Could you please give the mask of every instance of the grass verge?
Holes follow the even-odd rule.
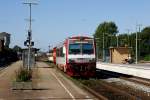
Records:
[[[32,77],[32,70],[29,70],[26,68],[21,67],[17,72],[16,70],[16,81],[19,82],[26,82],[31,81]]]

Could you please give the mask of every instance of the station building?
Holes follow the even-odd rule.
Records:
[[[129,47],[111,47],[110,50],[110,63],[122,64],[125,60],[125,59],[129,59],[130,56],[131,58],[131,49],[133,48]]]
[[[10,34],[5,32],[1,32],[0,35],[0,50],[1,52],[4,48],[5,47],[9,48],[10,40]]]

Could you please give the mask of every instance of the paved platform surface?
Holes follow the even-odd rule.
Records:
[[[143,78],[150,79],[150,63],[142,64],[113,64],[109,63],[97,62],[96,68],[97,67],[99,69],[101,69],[111,71],[120,73],[125,74],[131,75]]]
[[[26,99],[31,100],[29,99],[36,100],[75,100],[99,100],[92,95],[84,90],[83,90],[77,86],[65,77],[57,70],[54,68],[48,68],[50,67],[46,64],[42,62],[38,62],[37,65],[36,73],[34,73],[33,80],[33,82],[37,89],[33,90],[12,90],[12,82],[14,79],[15,74],[15,70],[16,70],[20,67],[21,63],[20,61],[19,61],[6,68],[6,69],[0,72],[0,100],[19,100]]]

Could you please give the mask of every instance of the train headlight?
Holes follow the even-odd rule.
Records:
[[[95,62],[96,61],[95,58],[93,58],[88,61],[90,62]]]
[[[69,59],[69,63],[74,63],[75,61],[76,60]]]

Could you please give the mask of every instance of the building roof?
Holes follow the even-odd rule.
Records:
[[[110,49],[132,49],[132,47],[110,47]]]

